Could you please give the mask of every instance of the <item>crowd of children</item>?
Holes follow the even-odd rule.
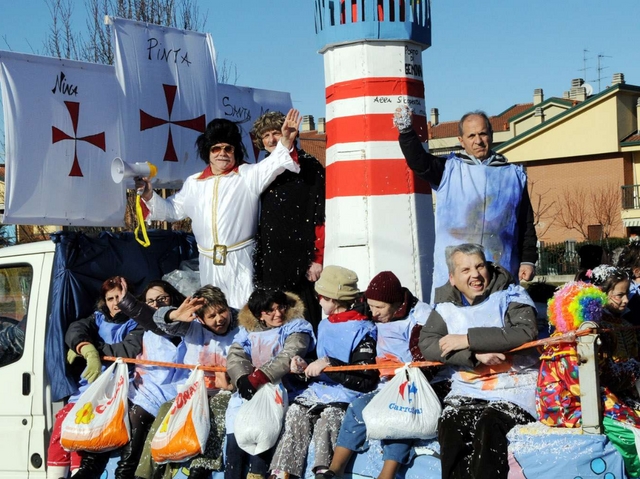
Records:
[[[581,279],[558,288],[538,283],[529,285],[531,296],[505,270],[485,261],[481,246],[465,244],[446,251],[451,281],[437,290],[434,306],[421,302],[389,271],[378,273],[363,292],[359,290],[356,273],[340,266],[326,266],[314,288],[325,317],[315,331],[304,317],[304,303],[291,292],[257,288],[240,311],[230,308],[221,290],[208,284],[186,298],[166,281],[151,281],[137,299],[124,278],[114,277],[104,281],[95,314],[72,324],[66,334],[69,367],[78,373],[78,392],[57,415],[48,456],[48,478],[67,477],[70,467],[74,478],[100,477],[110,453],[89,452],[67,453],[60,445],[60,424],[80,395],[105,369],[104,355],[226,368],[226,372],[207,372],[205,379],[209,400],[210,430],[204,451],[190,461],[189,477],[199,479],[223,470],[226,479],[303,478],[308,466],[318,479],[341,478],[353,454],[366,447],[367,432],[362,412],[395,372],[390,368],[326,371],[327,367],[434,360],[446,365],[423,370],[445,406],[438,433],[442,450],[443,477],[483,477],[482,442],[493,448],[492,466],[484,477],[507,477],[505,433],[515,425],[537,420],[549,426],[573,428],[582,426],[576,344],[569,342],[550,345],[539,355],[535,348],[513,355],[508,351],[535,338],[555,337],[576,330],[587,320],[599,325],[603,345],[600,362],[605,433],[623,457],[629,475],[636,477],[640,471],[633,430],[640,428],[640,403],[636,386],[640,373],[638,335],[633,325],[639,322],[630,306],[638,297],[635,281],[640,275],[640,249],[633,243],[622,250],[618,266],[602,265],[583,271]],[[180,464],[155,464],[149,446],[189,370],[141,363],[132,368],[129,395],[130,442],[120,450],[115,478],[170,478]],[[238,410],[267,383],[281,384],[287,389],[289,405],[277,443],[266,451],[253,456],[241,448],[234,435],[247,425],[235,420]],[[414,439],[383,439],[383,466],[378,478],[393,479],[402,465],[409,465],[414,457]],[[313,464],[307,465],[309,445],[313,444]],[[489,434],[484,423],[503,432]]]

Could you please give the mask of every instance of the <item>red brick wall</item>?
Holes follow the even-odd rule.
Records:
[[[620,186],[633,183],[632,163],[629,155],[621,154],[588,157],[580,159],[564,159],[537,161],[525,164],[529,180],[529,186],[533,208],[540,211],[546,206],[552,204],[541,221],[552,224],[545,233],[544,226],[538,227],[538,239],[548,242],[559,242],[569,239],[574,239],[581,241],[584,237],[577,231],[567,229],[558,224],[557,215],[557,209],[564,203],[563,196],[565,191],[575,191],[582,187],[587,193],[586,195],[590,206],[589,193],[601,186],[612,184],[616,186],[620,198]],[[617,237],[625,236],[625,231],[619,218],[610,236]],[[596,219],[590,218],[589,224],[596,224]],[[540,206],[538,206],[538,198],[542,195]]]

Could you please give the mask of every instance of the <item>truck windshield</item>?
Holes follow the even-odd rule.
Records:
[[[26,323],[33,273],[31,266],[24,265],[0,267],[0,367],[14,362],[20,359],[24,350]]]

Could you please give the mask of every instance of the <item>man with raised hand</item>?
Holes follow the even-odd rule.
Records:
[[[447,270],[442,260],[446,246],[463,243],[480,243],[485,249],[488,259],[508,270],[516,280],[530,281],[535,276],[534,266],[538,258],[537,243],[533,212],[527,189],[527,176],[522,166],[508,163],[506,158],[492,151],[493,129],[485,112],[477,111],[464,114],[458,124],[458,139],[464,151],[444,157],[435,156],[427,152],[412,125],[412,115],[410,107],[396,109],[394,123],[400,131],[399,143],[408,165],[419,177],[428,181],[437,195],[435,229],[433,290],[447,282]]]

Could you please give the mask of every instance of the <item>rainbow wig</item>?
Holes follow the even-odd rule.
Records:
[[[602,311],[608,300],[607,295],[594,285],[582,282],[569,282],[557,291],[548,303],[548,317],[549,323],[556,327],[556,331],[563,333],[577,330],[580,325],[586,321],[600,322]]]

